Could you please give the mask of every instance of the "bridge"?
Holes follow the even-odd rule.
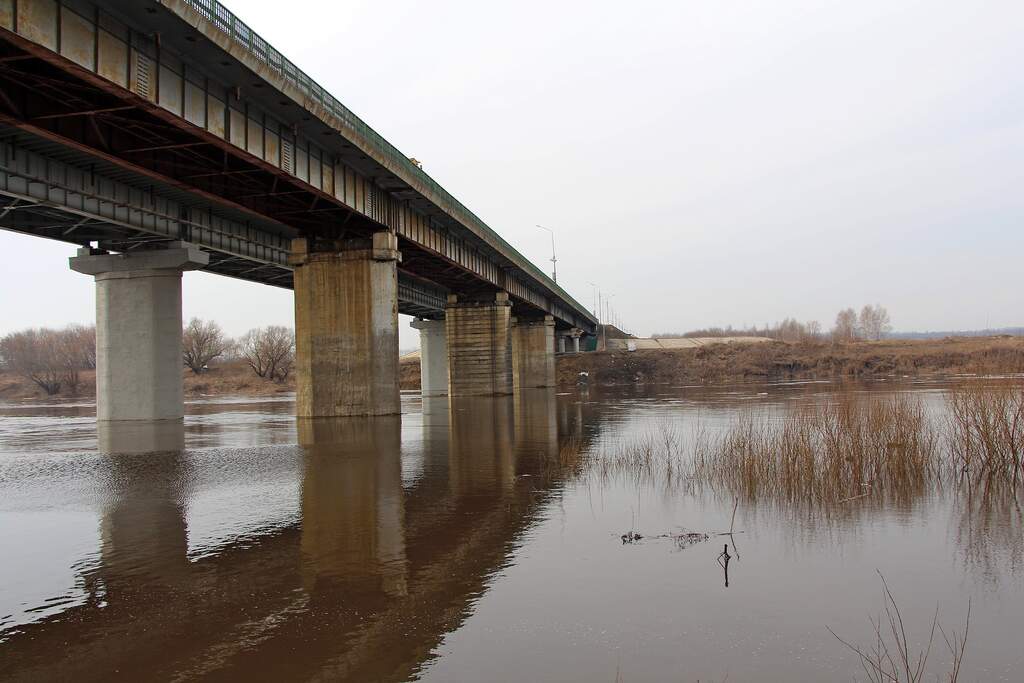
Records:
[[[97,414],[100,421],[181,419],[183,412],[180,354],[182,272],[196,269],[295,290],[297,414],[302,417],[398,414],[398,312],[412,315],[421,334],[424,395],[501,395],[554,384],[554,350],[596,332],[596,318],[405,156],[215,0],[0,0],[0,228],[79,245],[70,267],[95,278],[97,299]]]

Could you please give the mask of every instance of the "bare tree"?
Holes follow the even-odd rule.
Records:
[[[65,328],[65,333],[68,337],[69,349],[77,360],[76,363],[81,369],[94,370],[96,366],[96,330],[94,325],[87,326],[78,324],[73,324]]]
[[[858,323],[861,334],[864,338],[871,340],[879,340],[891,330],[890,318],[886,309],[880,305],[874,305],[876,306],[866,305],[861,310]]]
[[[24,376],[40,387],[49,395],[58,393],[66,386],[73,394],[78,392],[81,382],[80,371],[95,368],[95,328],[78,325],[71,325],[61,330],[45,328],[31,329],[9,334],[0,341],[0,352],[8,369]]]
[[[29,379],[50,395],[58,393],[61,388],[66,367],[58,348],[56,331],[40,328],[11,333],[0,339],[0,350],[7,368]]]
[[[805,336],[805,327],[794,318],[787,318],[777,325],[775,338],[787,342],[796,342]]]
[[[231,341],[226,337],[218,324],[213,321],[206,321],[193,317],[183,331],[183,357],[184,365],[191,369],[197,375],[207,368],[209,362],[225,353],[231,345]]]
[[[833,340],[837,342],[849,342],[858,339],[858,321],[856,311],[852,308],[842,309],[838,314],[832,333]]]
[[[294,364],[294,335],[291,329],[281,326],[268,326],[268,327],[252,329],[243,336],[239,344],[239,351],[256,374],[261,377],[275,381],[282,382],[289,376]]]
[[[96,344],[95,327],[73,324],[55,333],[55,340],[58,355],[63,366],[63,381],[72,394],[77,394],[81,383],[80,371],[96,369]]]
[[[49,331],[49,343],[53,345],[56,360],[61,367],[61,381],[70,391],[73,395],[77,393],[81,383],[80,373],[85,361],[80,344],[79,336],[75,328],[71,326],[63,330],[55,331]]]

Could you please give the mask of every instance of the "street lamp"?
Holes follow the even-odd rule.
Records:
[[[553,265],[553,271],[552,278],[555,283],[557,283],[557,259],[555,253],[554,232],[549,228],[538,224],[535,226],[550,233],[551,239],[552,256],[550,260]]]
[[[593,304],[593,312],[596,318],[598,316],[599,300],[599,289],[596,283],[590,282],[588,283],[592,286]]]

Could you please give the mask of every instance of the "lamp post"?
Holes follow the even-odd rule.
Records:
[[[599,305],[598,306],[599,296],[599,289],[596,283],[590,282],[588,283],[592,286],[593,304],[593,313],[597,318]]]
[[[537,224],[536,227],[546,231],[550,234],[551,241],[552,255],[551,260],[553,267],[552,279],[557,284],[557,260],[555,252],[554,233],[550,228]]]

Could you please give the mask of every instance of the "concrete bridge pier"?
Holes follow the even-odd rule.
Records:
[[[446,307],[446,326],[448,350],[449,392],[452,397],[509,395],[513,392],[511,341],[511,304],[507,292],[499,292],[485,298],[474,298],[449,295]]]
[[[184,414],[182,372],[182,271],[202,268],[209,263],[209,256],[190,244],[170,241],[165,247],[115,254],[84,248],[68,261],[72,270],[96,277],[96,365],[97,421],[146,420],[181,420]]]
[[[558,334],[557,339],[558,353],[567,353],[565,352],[579,353],[581,349],[581,338],[584,331],[578,328],[574,328]]]
[[[447,396],[449,392],[449,364],[447,334],[447,325],[445,320],[437,320],[417,319],[410,323],[411,327],[420,331],[421,395],[425,397]]]
[[[554,387],[556,383],[555,360],[555,324],[553,316],[545,316],[540,319],[530,319],[514,318],[512,326],[512,350],[513,384],[516,394],[525,389]]]
[[[293,240],[289,261],[294,267],[296,358],[296,412],[298,417],[330,417],[391,415],[400,413],[398,348],[397,265],[401,258],[395,233],[380,231],[369,239],[349,239],[330,244],[326,250],[304,238]]]
[[[581,338],[583,331],[575,327],[570,334],[572,341],[572,351],[575,353],[579,353],[581,349],[580,346],[581,342]]]

